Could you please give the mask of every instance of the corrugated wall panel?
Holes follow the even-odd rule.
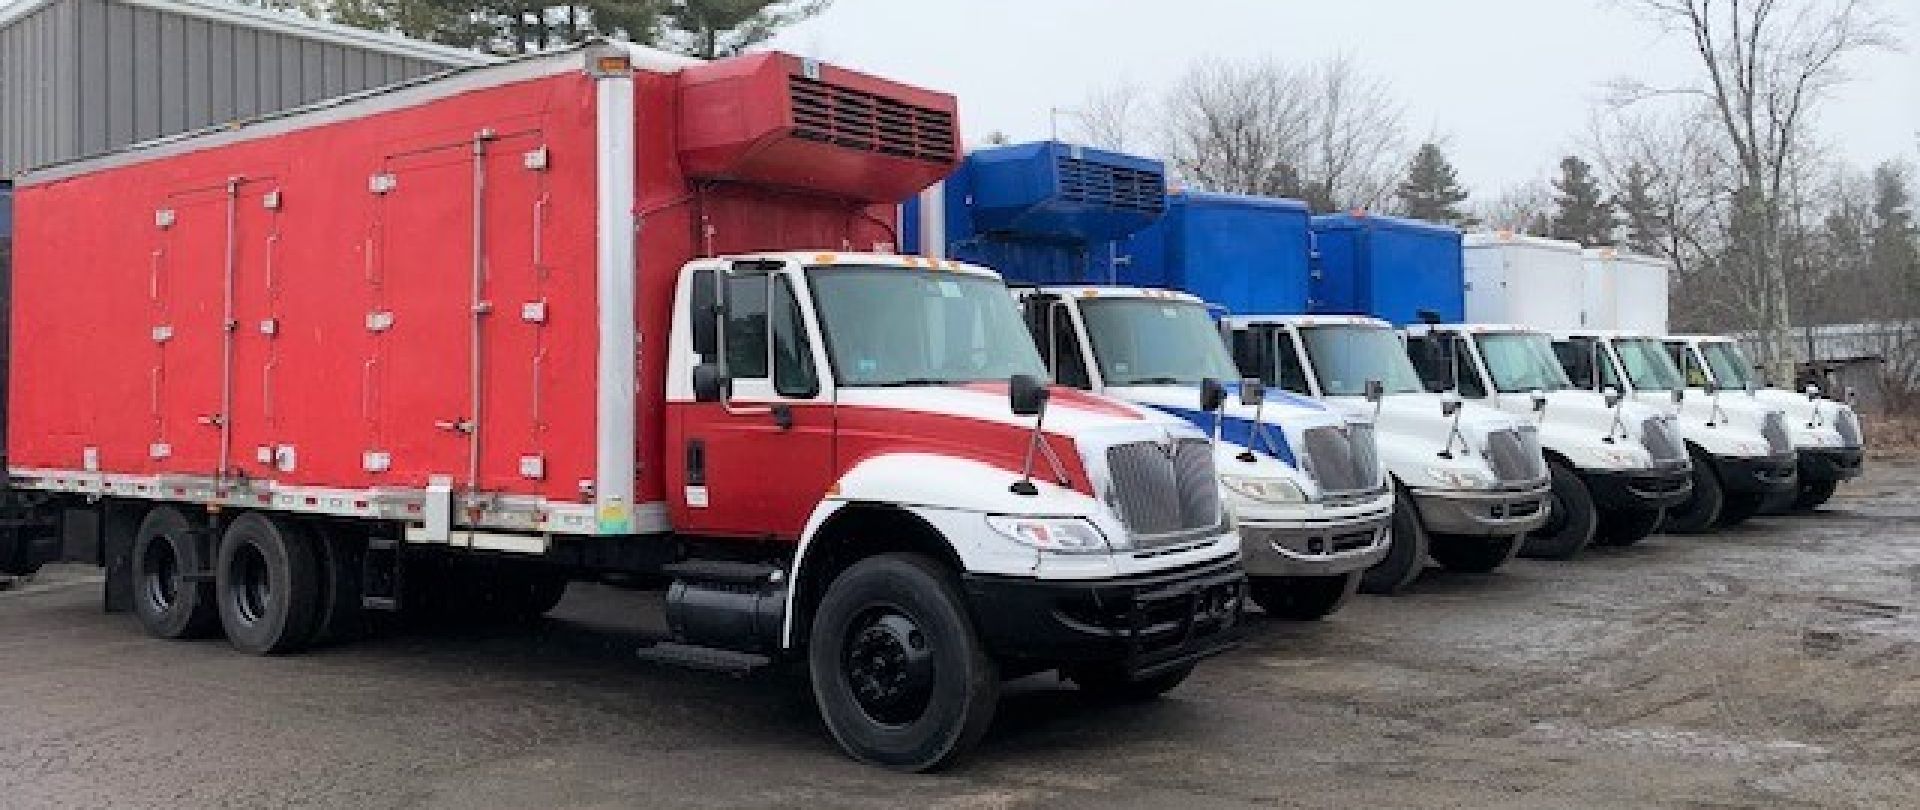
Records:
[[[246,118],[444,70],[446,66],[428,61],[130,5],[116,0],[59,0],[0,29],[0,178],[29,168],[114,149],[140,141]]]

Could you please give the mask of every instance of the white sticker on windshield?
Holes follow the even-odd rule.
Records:
[[[960,285],[956,282],[949,280],[940,280],[938,284],[941,294],[944,298],[958,298],[962,297],[962,291]]]
[[[1179,314],[1175,307],[1161,307],[1160,312],[1161,316],[1166,319],[1171,320],[1177,319]]]

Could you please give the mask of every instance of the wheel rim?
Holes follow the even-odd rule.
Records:
[[[891,605],[864,610],[850,626],[842,658],[847,685],[862,711],[875,723],[888,726],[905,726],[920,718],[931,703],[934,683],[933,651],[923,630],[911,616]]]
[[[164,536],[156,536],[148,544],[142,558],[143,582],[142,591],[150,607],[157,613],[169,612],[177,602],[180,588],[180,578],[178,558],[171,540]]]
[[[266,560],[258,549],[250,545],[245,545],[236,550],[231,567],[233,585],[230,590],[234,608],[242,620],[249,624],[258,623],[264,619],[273,600],[273,590]]]
[[[1567,528],[1569,521],[1566,504],[1558,489],[1550,489],[1548,520],[1542,528],[1542,533],[1549,536],[1558,536]]]

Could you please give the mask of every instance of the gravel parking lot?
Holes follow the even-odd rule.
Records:
[[[947,775],[902,777],[843,760],[815,719],[801,679],[783,672],[739,680],[660,668],[634,659],[634,648],[662,631],[653,595],[579,586],[550,621],[528,626],[403,632],[305,656],[264,660],[231,653],[222,642],[168,643],[143,637],[129,616],[100,614],[96,572],[60,567],[0,594],[0,807],[212,806],[441,807],[788,806],[1464,806],[1913,806],[1920,777],[1920,464],[1880,463],[1818,516],[1760,519],[1747,528],[1700,538],[1657,537],[1634,549],[1594,551],[1576,564],[1520,562],[1491,577],[1431,576],[1406,598],[1362,598],[1326,624],[1288,625],[1256,619],[1244,648],[1207,666],[1170,698],[1147,707],[1098,708],[1044,675],[1014,684],[981,751]]]

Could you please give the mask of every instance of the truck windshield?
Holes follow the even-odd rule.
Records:
[[[1699,346],[1718,386],[1723,389],[1744,389],[1754,382],[1752,367],[1739,347],[1734,343],[1706,342]]]
[[[1683,387],[1682,375],[1662,346],[1659,341],[1649,338],[1622,338],[1612,341],[1628,379],[1636,390],[1649,391],[1667,391]]]
[[[829,358],[840,385],[860,387],[896,387],[1006,380],[1017,373],[1048,379],[1046,368],[1004,285],[993,278],[882,266],[847,266],[810,267],[808,274]]]
[[[1557,391],[1571,388],[1572,384],[1553,351],[1550,339],[1543,334],[1507,333],[1478,335],[1476,339],[1480,353],[1495,387],[1500,393],[1525,393],[1535,391]]]
[[[1388,394],[1421,393],[1425,390],[1398,337],[1390,328],[1362,325],[1333,325],[1300,328],[1305,350],[1312,365],[1323,396],[1364,396],[1369,380],[1379,380]]]
[[[1133,298],[1106,298],[1102,299],[1081,299],[1081,310],[1096,361],[1106,385],[1117,386],[1197,384],[1207,377],[1225,382],[1237,379],[1239,374],[1214,323],[1204,306],[1190,302]]]

